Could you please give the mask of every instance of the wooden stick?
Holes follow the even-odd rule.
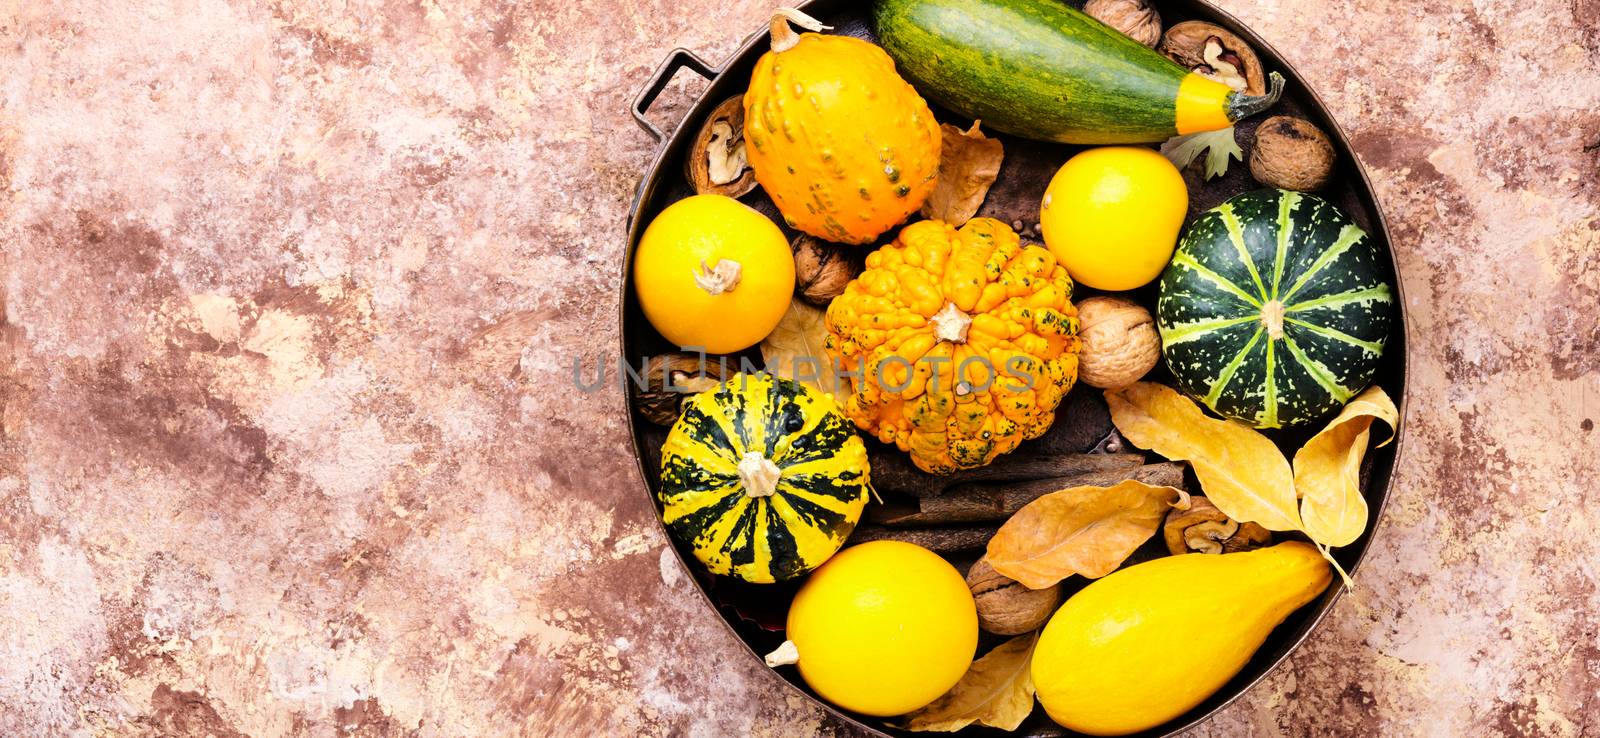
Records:
[[[999,526],[990,525],[931,528],[894,528],[872,525],[859,525],[849,539],[852,544],[883,540],[892,540],[912,543],[942,554],[985,549]]]
[[[880,491],[901,493],[917,497],[934,497],[959,484],[980,481],[1023,481],[1073,476],[1095,472],[1131,471],[1144,463],[1144,455],[1137,453],[1113,454],[1083,454],[1011,455],[1001,456],[988,466],[958,472],[942,477],[926,473],[915,467],[907,455],[892,448],[878,446],[869,451],[872,483]]]
[[[1006,520],[1027,504],[1048,493],[1077,486],[1110,486],[1128,479],[1134,479],[1156,486],[1183,487],[1183,464],[1176,462],[1162,462],[1128,469],[1090,472],[1076,475],[1021,482],[969,482],[952,487],[940,496],[915,499],[911,504],[868,505],[866,518],[871,522],[893,527],[930,526]]]

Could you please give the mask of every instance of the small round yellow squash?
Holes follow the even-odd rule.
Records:
[[[633,261],[634,288],[647,319],[664,337],[682,347],[701,348],[711,354],[735,353],[766,338],[787,310],[795,287],[792,253],[781,230],[765,216],[742,203],[722,195],[694,195],[666,207],[646,229]]]
[[[787,619],[787,644],[767,660],[772,664],[796,662],[804,681],[832,704],[863,714],[883,717],[903,714],[929,704],[956,684],[971,664],[978,640],[978,621],[973,598],[960,572],[938,555],[914,544],[892,541],[874,541],[844,549],[810,575],[793,600]]]
[[[1172,258],[1188,207],[1188,191],[1180,171],[1156,150],[1135,146],[1108,146],[1084,150],[1066,161],[1050,181],[1041,203],[1040,226],[1046,244],[1075,281],[1097,289],[1113,291],[1133,290],[1157,278]]]
[[[879,47],[857,38],[809,33],[795,35],[789,21],[817,30],[826,28],[794,10],[782,7],[772,18],[772,49],[758,60],[744,99],[746,152],[756,177],[792,227],[824,240],[866,245],[919,209],[932,189],[937,175],[941,144],[940,128],[926,102],[897,74],[892,59]]]

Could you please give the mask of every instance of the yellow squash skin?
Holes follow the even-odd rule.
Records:
[[[1206,699],[1243,668],[1274,627],[1325,590],[1332,578],[1330,567],[1312,545],[1293,541],[1254,551],[1218,555],[1192,554],[1163,558],[1131,566],[1094,582],[1069,599],[1054,615],[1042,633],[1031,666],[1038,697],[1052,719],[1064,727],[1091,735],[1122,735],[1149,729],[1182,715]]]
[[[982,466],[1049,428],[1057,405],[1075,382],[1079,348],[1077,312],[1071,303],[1072,280],[1046,248],[1023,244],[1008,226],[990,218],[975,218],[959,229],[939,221],[921,221],[903,228],[895,241],[868,255],[864,272],[828,308],[826,351],[851,377],[855,391],[842,410],[861,428],[907,452],[918,467],[935,475]]]
[[[919,209],[934,186],[942,142],[939,126],[926,102],[896,73],[892,59],[878,47],[856,38],[805,33],[791,49],[768,52],[758,61],[744,99],[746,152],[756,177],[792,227],[827,241],[866,245]]]
[[[715,194],[689,196],[665,208],[647,227],[633,258],[634,288],[646,318],[667,340],[687,350],[699,349],[712,354],[733,353],[758,343],[773,330],[790,306],[794,277],[793,256],[782,230],[764,215],[730,197]],[[739,265],[739,276],[725,291],[705,281],[726,262]]]
[[[895,541],[873,541],[846,548],[807,578],[790,607],[785,631],[799,652],[798,670],[809,685],[831,703],[862,714],[884,717],[903,714],[927,705],[954,686],[971,665],[979,632],[975,601],[962,575],[939,555],[913,544]]]

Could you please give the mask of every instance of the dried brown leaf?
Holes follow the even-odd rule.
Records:
[[[853,392],[847,377],[840,376],[823,348],[826,337],[825,311],[799,300],[791,300],[789,309],[772,332],[759,344],[767,372],[829,394],[841,405]]]
[[[992,568],[1032,589],[1043,589],[1077,573],[1093,579],[1109,574],[1157,531],[1169,507],[1188,507],[1188,494],[1177,488],[1152,486],[1136,480],[1126,480],[1110,487],[1081,486],[1053,492],[1026,505],[1007,521],[989,542],[986,555]]]
[[[944,221],[953,226],[959,227],[975,216],[999,173],[1003,157],[1003,147],[1000,141],[985,136],[979,129],[979,121],[975,121],[967,132],[949,124],[941,124],[942,146],[936,184],[920,210],[925,217]]]
[[[1114,424],[1127,441],[1171,459],[1190,461],[1205,495],[1221,511],[1236,522],[1256,522],[1269,530],[1286,531],[1302,529],[1292,470],[1287,459],[1271,440],[1240,422],[1210,418],[1194,402],[1171,388],[1148,382],[1140,382],[1105,394]]]
[[[957,684],[948,692],[932,703],[906,716],[902,725],[906,730],[948,732],[958,731],[974,723],[1004,730],[1014,730],[1031,714],[1034,704],[1035,690],[1031,675],[1031,659],[1038,636],[1036,632],[1018,636],[998,646],[972,664]]]

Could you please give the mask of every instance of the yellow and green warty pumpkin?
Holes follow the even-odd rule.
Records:
[[[695,555],[711,572],[762,584],[793,579],[819,566],[838,550],[858,522],[870,492],[869,467],[865,446],[829,395],[793,382],[763,374],[738,374],[717,388],[691,397],[663,445],[660,495],[665,523],[674,536],[690,545]]]

